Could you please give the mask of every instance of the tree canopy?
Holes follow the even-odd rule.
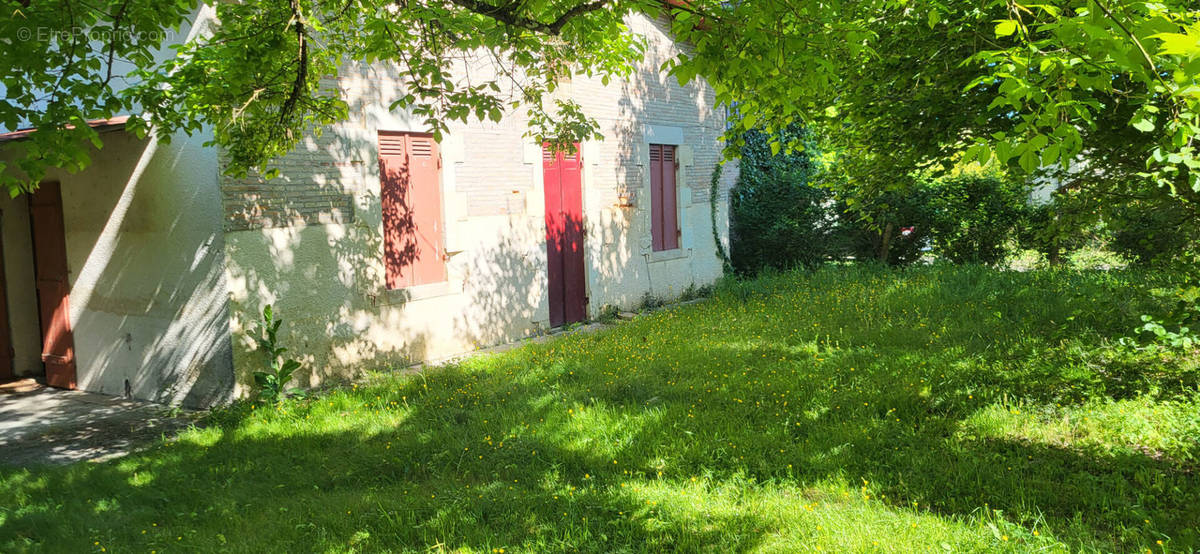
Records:
[[[0,122],[10,129],[22,124],[37,127],[15,161],[21,172],[4,172],[4,182],[13,192],[28,190],[51,165],[77,169],[88,163],[88,143],[99,141],[85,121],[133,112],[132,129],[165,137],[211,124],[216,142],[229,149],[232,172],[266,167],[306,133],[347,117],[345,102],[319,83],[346,60],[395,62],[407,91],[391,108],[412,113],[439,134],[454,120],[497,119],[511,109],[528,109],[532,136],[560,143],[596,135],[598,126],[571,101],[549,100],[558,80],[574,73],[609,79],[627,74],[641,56],[641,41],[625,26],[624,18],[633,11],[668,17],[675,36],[690,46],[663,67],[682,82],[705,77],[715,88],[718,102],[735,107],[731,138],[750,128],[779,129],[797,120],[821,132],[846,155],[845,165],[871,184],[886,181],[871,175],[943,164],[945,160],[998,162],[1024,172],[1071,164],[1082,157],[1117,166],[1185,197],[1200,191],[1200,156],[1195,152],[1200,123],[1200,14],[1191,1],[1065,0],[1037,3],[1008,0],[772,0],[732,3],[710,0],[277,0],[215,3],[216,24],[160,62],[153,53],[165,44],[161,29],[178,29],[200,9],[194,0],[4,1],[0,50],[5,97],[0,100]],[[463,53],[491,61],[496,70],[484,78],[462,78]],[[42,41],[29,34],[40,29],[88,31],[53,33]]]
[[[847,158],[855,174],[868,182],[939,164],[997,161],[1024,172],[1074,163],[1079,155],[1129,168],[1132,160],[1155,182],[1175,190],[1200,188],[1195,147],[1200,99],[1200,13],[1190,1],[1146,2],[1123,0],[1075,0],[1047,3],[948,1],[796,2],[775,10],[744,4],[728,10],[735,24],[694,27],[680,34],[697,45],[697,50],[674,66],[678,75],[706,75],[717,85],[722,100],[739,103],[742,128],[780,126],[796,118],[821,129]],[[727,63],[732,55],[747,63]]]

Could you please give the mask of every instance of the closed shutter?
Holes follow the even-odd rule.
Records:
[[[658,251],[670,250],[679,248],[679,238],[676,183],[676,147],[671,145],[650,144],[651,197],[651,226],[653,250]]]
[[[429,134],[390,132],[381,132],[379,134],[379,154],[381,181],[380,191],[383,216],[385,273],[387,289],[395,289],[446,281],[444,235],[440,188],[440,159],[437,144]]]

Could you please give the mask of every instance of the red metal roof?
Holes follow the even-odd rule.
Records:
[[[124,115],[106,119],[100,119],[88,121],[89,126],[99,131],[106,131],[123,129],[130,116]],[[0,134],[0,142],[5,142],[24,139],[37,130],[36,128],[27,128]]]

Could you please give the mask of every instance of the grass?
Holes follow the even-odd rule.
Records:
[[[1169,276],[1132,272],[997,272],[979,268],[927,267],[900,272],[845,266],[722,284],[709,301],[657,312],[601,333],[570,336],[414,376],[376,374],[369,382],[267,410],[240,406],[215,414],[212,425],[119,461],[57,468],[4,470],[0,475],[0,550],[73,552],[318,551],[787,551],[1185,551],[1200,548],[1200,400],[1197,364],[1191,357],[1114,346],[1153,301],[1142,289]]]

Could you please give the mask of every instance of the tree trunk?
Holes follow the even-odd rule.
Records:
[[[881,245],[879,251],[879,260],[886,264],[889,261],[890,245],[891,240],[894,229],[894,224],[890,222],[885,227],[882,237]]]
[[[1052,266],[1061,266],[1064,262],[1061,252],[1061,247],[1056,237],[1052,241],[1047,250],[1047,257],[1048,263]]]

